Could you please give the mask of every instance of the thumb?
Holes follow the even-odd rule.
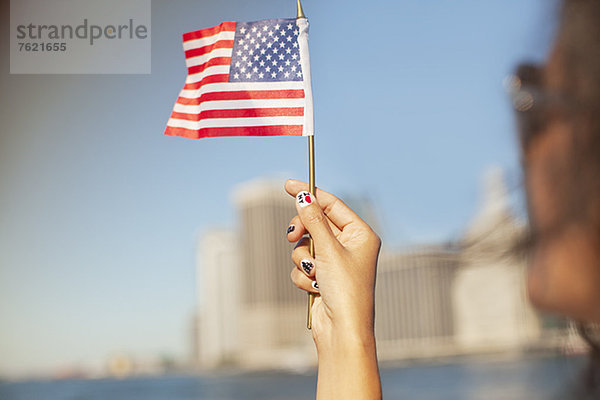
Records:
[[[315,248],[321,248],[329,246],[334,246],[339,244],[332,231],[327,220],[327,218],[314,195],[306,191],[300,191],[296,196],[296,206],[300,220],[304,226],[308,231],[315,242]]]

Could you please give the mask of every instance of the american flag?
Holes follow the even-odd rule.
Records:
[[[185,85],[178,98],[164,134],[197,139],[206,137],[237,136],[313,135],[313,111],[308,49],[308,23],[305,18],[297,19],[274,19],[251,22],[224,22],[217,26],[183,34],[183,43],[188,73]]]

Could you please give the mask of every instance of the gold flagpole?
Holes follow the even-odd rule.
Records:
[[[315,191],[315,177],[314,142],[314,136],[310,135],[308,139],[309,149],[309,192],[314,195]],[[315,293],[309,293],[308,296],[307,327],[310,331],[312,324],[312,306],[314,302],[315,297]],[[315,257],[314,241],[309,235],[309,248],[311,257]],[[300,0],[298,0],[299,4]]]
[[[312,135],[308,137],[309,165],[309,192],[314,195],[316,191],[315,188],[315,165],[314,142],[314,136]],[[314,302],[315,294],[309,292],[308,297],[307,326],[310,331],[312,324],[312,317],[311,313],[312,309],[312,306]],[[297,0],[297,19],[306,18],[302,8],[301,1]],[[309,236],[309,248],[311,257],[315,257],[314,244],[313,239]]]

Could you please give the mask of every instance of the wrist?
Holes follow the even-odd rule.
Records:
[[[323,350],[337,348],[373,346],[375,342],[374,327],[374,317],[372,307],[368,307],[360,312],[356,312],[357,306],[353,312],[338,312],[335,317],[323,318],[313,321],[313,337],[318,350],[323,349]]]
[[[328,357],[339,358],[340,356],[349,357],[353,357],[365,355],[375,355],[376,351],[376,345],[374,332],[372,328],[367,326],[361,326],[357,328],[351,328],[347,326],[341,327],[332,327],[326,330],[319,329],[313,336],[319,356],[320,360]]]

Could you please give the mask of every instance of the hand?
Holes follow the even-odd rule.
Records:
[[[377,259],[381,243],[380,239],[364,221],[339,199],[330,193],[317,189],[316,199],[307,199],[302,205],[297,201],[308,188],[306,183],[288,179],[285,186],[286,192],[295,197],[298,214],[290,223],[295,228],[286,236],[290,242],[300,241],[292,253],[292,258],[297,267],[292,270],[292,281],[301,289],[318,294],[312,309],[312,324],[313,334],[318,350],[320,345],[328,346],[320,342],[342,335],[351,340],[374,340],[374,291]],[[301,237],[309,232],[314,241],[315,257],[310,257],[309,240]],[[318,288],[312,287],[313,281],[317,282]]]
[[[312,307],[312,332],[318,354],[317,400],[339,399],[370,400],[381,400],[381,385],[378,370],[374,332],[374,296],[376,267],[381,241],[368,225],[340,200],[327,192],[317,189],[316,198],[307,192],[308,184],[289,179],[285,186],[287,192],[295,197],[298,214],[290,223],[295,229],[288,228],[288,241],[300,241],[292,253],[292,258],[297,267],[292,270],[292,279],[299,288],[319,294]],[[309,232],[314,241],[315,258],[310,256],[308,239],[300,239]],[[313,282],[319,283],[316,289]]]

